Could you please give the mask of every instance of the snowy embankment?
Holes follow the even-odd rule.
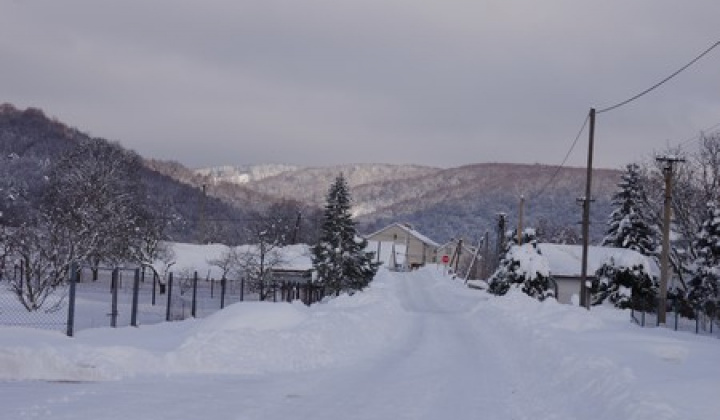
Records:
[[[256,374],[266,372],[298,371],[349,364],[387,349],[406,329],[407,318],[393,293],[388,293],[386,289],[392,286],[387,272],[382,271],[370,290],[355,296],[343,296],[309,308],[301,303],[244,302],[232,305],[205,319],[121,329],[102,328],[80,331],[74,339],[55,332],[18,328],[0,328],[0,380],[29,380],[78,381],[116,380],[138,375],[153,374],[168,375],[190,373]]]
[[[676,332],[666,329],[642,329],[631,323],[627,312],[609,308],[594,308],[589,312],[582,308],[559,305],[553,301],[537,302],[518,292],[511,292],[507,297],[489,299],[488,304],[477,308],[482,317],[491,316],[494,322],[499,322],[506,334],[505,340],[518,346],[512,350],[519,369],[528,369],[546,378],[546,382],[537,384],[575,404],[578,418],[597,419],[619,418],[626,419],[711,419],[720,407],[715,394],[720,387],[720,368],[714,359],[720,344],[717,339]]]
[[[719,340],[665,329],[641,329],[630,323],[628,313],[608,308],[582,309],[549,301],[539,302],[515,291],[503,297],[491,296],[443,276],[442,270],[427,268],[413,273],[392,273],[381,270],[368,291],[307,307],[299,304],[237,303],[206,319],[134,328],[85,330],[72,340],[57,333],[15,328],[0,328],[0,378],[4,380],[99,381],[75,385],[81,390],[36,385],[32,404],[58,418],[89,418],[95,413],[113,412],[114,418],[160,418],[163,411],[153,411],[157,400],[171,399],[175,418],[225,418],[230,411],[236,418],[272,420],[291,417],[320,419],[357,418],[627,419],[632,420],[687,419],[715,419],[720,411],[720,366],[717,362]],[[59,399],[57,392],[91,393],[103,403]],[[0,397],[8,413],[23,413],[27,401]],[[206,392],[201,406],[193,397],[198,390],[187,382],[199,382]],[[142,393],[144,404],[126,405],[123,397],[134,398]],[[227,399],[228,389],[244,389]]]

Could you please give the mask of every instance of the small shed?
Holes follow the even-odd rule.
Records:
[[[557,301],[561,303],[571,303],[573,295],[580,295],[581,283],[582,245],[566,245],[546,243],[539,243],[538,247],[543,257],[547,259],[551,274],[557,284]],[[610,258],[614,258],[619,264],[631,265],[641,263],[650,270],[651,276],[656,277],[660,276],[658,266],[652,258],[645,256],[636,251],[628,249],[596,246],[588,246],[587,279],[594,280],[596,271]]]
[[[408,270],[423,266],[429,263],[437,263],[437,250],[440,245],[414,229],[409,223],[394,223],[386,227],[366,236],[368,243],[368,250],[376,253],[377,261],[384,264],[392,269],[401,269]]]

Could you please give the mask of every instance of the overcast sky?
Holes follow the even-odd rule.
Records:
[[[147,157],[175,160],[192,167],[262,163],[282,163],[319,166],[346,163],[412,163],[444,167],[483,162],[561,163],[591,106],[600,109],[622,101],[666,77],[720,39],[720,1],[716,0],[258,0],[124,0],[120,1],[80,0],[0,0],[0,102],[42,108],[47,114],[92,135],[118,141]],[[720,47],[669,83],[625,107],[597,116],[595,164],[599,167],[618,168],[669,145],[683,142],[720,121]],[[572,166],[586,165],[587,131],[568,162]]]

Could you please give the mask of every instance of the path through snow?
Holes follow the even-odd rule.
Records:
[[[621,418],[630,420],[699,419],[716,409],[717,403],[698,407],[694,402],[685,407],[682,416],[658,396],[659,387],[648,386],[614,351],[607,357],[597,348],[604,336],[584,337],[583,331],[604,331],[605,319],[551,302],[539,303],[518,294],[499,299],[465,287],[441,275],[435,268],[409,273],[382,272],[369,291],[308,308],[289,305],[279,310],[279,317],[273,317],[276,306],[234,306],[217,316],[181,325],[89,332],[75,340],[60,340],[26,348],[19,346],[0,348],[0,361],[20,372],[41,357],[51,366],[53,358],[65,360],[63,375],[47,370],[47,379],[68,379],[58,382],[21,380],[0,383],[1,417],[11,419],[245,419],[249,420],[324,419],[434,419],[560,420]],[[688,351],[684,343],[660,335],[639,343],[631,341],[641,330],[634,330],[622,340],[648,363],[640,372],[682,367]],[[717,342],[701,340],[692,348],[698,358],[715,352]],[[74,382],[88,374],[73,375],[68,365],[77,364],[77,372],[96,371],[97,382]],[[251,316],[274,318],[252,330],[245,321]],[[623,337],[625,324],[619,323],[621,331],[613,330],[613,338]],[[0,364],[0,378],[12,375]]]

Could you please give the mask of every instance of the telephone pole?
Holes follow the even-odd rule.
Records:
[[[522,235],[523,228],[524,206],[525,202],[524,195],[521,195],[520,198],[519,210],[518,215],[518,220],[517,239],[518,245],[522,245],[522,243],[523,233]]]
[[[583,209],[582,232],[583,242],[581,268],[581,273],[580,304],[584,306],[589,310],[590,306],[589,288],[587,284],[587,274],[589,242],[590,207],[591,199],[592,173],[593,158],[595,122],[596,110],[591,107],[589,117],[589,141],[587,162],[586,185],[585,196],[583,200]]]
[[[200,244],[206,244],[206,226],[205,222],[206,200],[206,184],[202,184],[202,192],[200,204],[200,211],[199,220],[200,224],[199,229],[199,240],[198,238]]]
[[[663,235],[662,244],[660,286],[658,304],[658,325],[663,325],[666,323],[667,301],[667,292],[669,276],[669,260],[671,211],[672,197],[672,180],[674,165],[677,162],[684,162],[684,159],[676,157],[665,156],[656,158],[657,161],[666,163],[663,169],[665,183],[664,206],[664,213],[662,231]]]
[[[497,225],[496,255],[494,266],[496,267],[502,257],[505,247],[506,214],[501,212],[502,213],[497,213],[498,218]]]

